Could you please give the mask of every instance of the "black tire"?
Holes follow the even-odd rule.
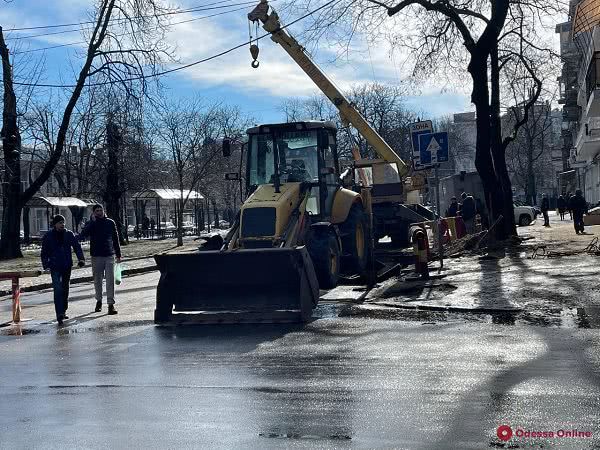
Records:
[[[340,251],[337,239],[333,233],[329,232],[318,232],[313,234],[309,248],[309,252],[312,260],[319,284],[320,289],[332,289],[336,287],[338,283],[340,267]]]
[[[344,271],[358,274],[362,274],[366,269],[368,257],[368,236],[366,218],[364,211],[361,205],[356,204],[351,207],[346,221],[339,226],[340,230],[342,245],[342,254],[343,252],[342,265]]]
[[[530,225],[532,221],[531,220],[530,216],[526,214],[522,214],[519,218],[519,226],[526,226]]]

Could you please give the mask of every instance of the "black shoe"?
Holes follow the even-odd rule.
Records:
[[[100,302],[96,302],[95,311],[96,312],[101,312],[102,307],[102,303]]]
[[[114,315],[118,314],[118,312],[115,308],[112,304],[108,306],[108,315]]]
[[[68,320],[69,318],[69,316],[65,314],[63,316],[63,320]]]
[[[58,326],[63,325],[63,316],[59,316],[57,319],[58,325],[60,325]]]

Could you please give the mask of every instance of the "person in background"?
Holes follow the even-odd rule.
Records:
[[[95,308],[95,312],[100,312],[102,308],[103,278],[106,277],[106,286],[108,310],[109,315],[118,314],[114,306],[115,302],[114,289],[114,275],[115,255],[117,264],[121,262],[121,252],[117,228],[115,222],[111,219],[106,217],[102,205],[96,204],[92,208],[92,215],[91,219],[86,226],[78,236],[79,240],[90,237],[90,251],[92,262],[92,271],[94,280],[96,304]]]
[[[145,213],[142,219],[142,225],[141,223],[142,229],[142,237],[148,238],[149,236],[149,232],[148,232],[150,225],[150,220],[147,216]]]
[[[564,220],[564,216],[566,211],[567,202],[562,194],[558,197],[557,202],[557,206],[559,214],[561,221]]]
[[[574,195],[569,192],[567,195],[566,200],[567,204],[567,208],[569,211],[571,221],[572,219],[573,221],[573,212],[571,208],[572,199],[574,198]]]
[[[156,223],[154,218],[150,218],[150,235],[153,239],[155,230],[156,226]]]
[[[469,194],[464,191],[461,195],[462,202],[460,210],[460,214],[464,221],[466,230],[468,234],[473,234],[474,230],[474,226],[476,211],[476,204],[474,198]]]
[[[455,217],[458,215],[459,205],[457,200],[456,197],[451,197],[451,202],[446,212],[446,217]]]
[[[550,208],[549,201],[545,192],[542,196],[541,209],[544,219],[544,224],[545,228],[550,226],[549,221],[549,217],[548,212]]]
[[[85,258],[81,247],[73,232],[65,228],[65,218],[61,215],[55,215],[51,222],[52,227],[44,236],[42,242],[42,247],[40,255],[43,269],[50,271],[53,286],[55,311],[58,324],[62,325],[64,320],[69,319],[66,314],[68,307],[69,285],[73,262],[72,257],[72,250],[74,250],[78,258],[78,266],[82,268],[85,264]]]
[[[572,213],[576,234],[584,234],[584,226],[583,217],[587,212],[587,203],[580,189],[577,189],[575,195],[570,198],[569,203],[569,209]]]

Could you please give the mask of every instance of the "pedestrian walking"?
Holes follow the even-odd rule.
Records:
[[[103,207],[99,204],[95,204],[92,208],[92,215],[91,219],[79,235],[79,239],[90,238],[90,251],[92,263],[92,270],[94,281],[96,303],[95,312],[100,312],[102,308],[103,282],[104,277],[106,280],[106,289],[108,309],[108,315],[118,314],[115,308],[114,281],[114,274],[115,256],[117,264],[121,262],[121,252],[118,234],[115,222],[111,219],[105,216]]]
[[[447,209],[446,213],[446,217],[456,217],[458,214],[459,205],[457,201],[456,197],[451,197],[451,202]]]
[[[465,224],[466,230],[468,234],[473,234],[474,230],[476,210],[476,204],[474,198],[469,194],[464,191],[461,195],[462,203],[460,209],[460,214]]]
[[[561,222],[562,220],[563,222],[565,214],[567,205],[567,203],[563,195],[562,194],[558,197],[557,202],[557,206]]]
[[[148,238],[149,232],[148,232],[150,225],[150,219],[144,214],[142,221],[142,236],[146,238]]]
[[[567,207],[570,215],[570,219],[573,220],[573,212],[571,208],[572,199],[574,198],[574,195],[569,192],[567,195]]]
[[[154,218],[150,218],[150,234],[151,238],[154,238],[154,234],[156,226],[156,223]]]
[[[584,234],[584,225],[583,218],[584,214],[587,214],[587,203],[584,198],[581,190],[577,189],[575,195],[570,198],[569,205],[569,210],[572,212],[576,234]]]
[[[544,219],[544,224],[545,228],[550,226],[549,221],[549,217],[548,212],[550,208],[549,203],[549,199],[548,199],[546,194],[543,194],[542,199],[541,205],[541,209]]]
[[[65,218],[61,215],[55,215],[51,222],[52,227],[44,236],[42,242],[42,247],[40,255],[43,269],[50,271],[53,287],[55,311],[57,319],[59,325],[62,325],[64,320],[69,319],[66,314],[68,307],[69,285],[73,262],[72,257],[72,250],[74,250],[78,259],[78,266],[82,268],[85,264],[85,258],[81,247],[73,232],[65,228]]]

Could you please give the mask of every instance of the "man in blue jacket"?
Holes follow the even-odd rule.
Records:
[[[68,306],[69,285],[73,261],[72,258],[72,249],[75,251],[79,261],[77,266],[82,267],[85,265],[85,258],[81,247],[73,232],[65,228],[65,218],[61,215],[57,215],[53,217],[51,224],[52,228],[43,236],[41,255],[41,259],[44,270],[50,270],[53,285],[55,310],[58,324],[62,325],[64,320],[68,319],[66,313]]]
[[[95,204],[92,208],[92,216],[90,221],[88,222],[79,235],[79,239],[81,240],[89,236],[90,240],[90,251],[92,263],[92,270],[94,281],[96,303],[95,312],[100,312],[102,307],[103,278],[106,277],[106,284],[108,311],[109,315],[118,314],[114,306],[115,302],[114,289],[114,275],[115,255],[116,257],[116,262],[120,264],[121,256],[121,252],[118,234],[115,222],[105,216],[103,207],[99,204]]]

